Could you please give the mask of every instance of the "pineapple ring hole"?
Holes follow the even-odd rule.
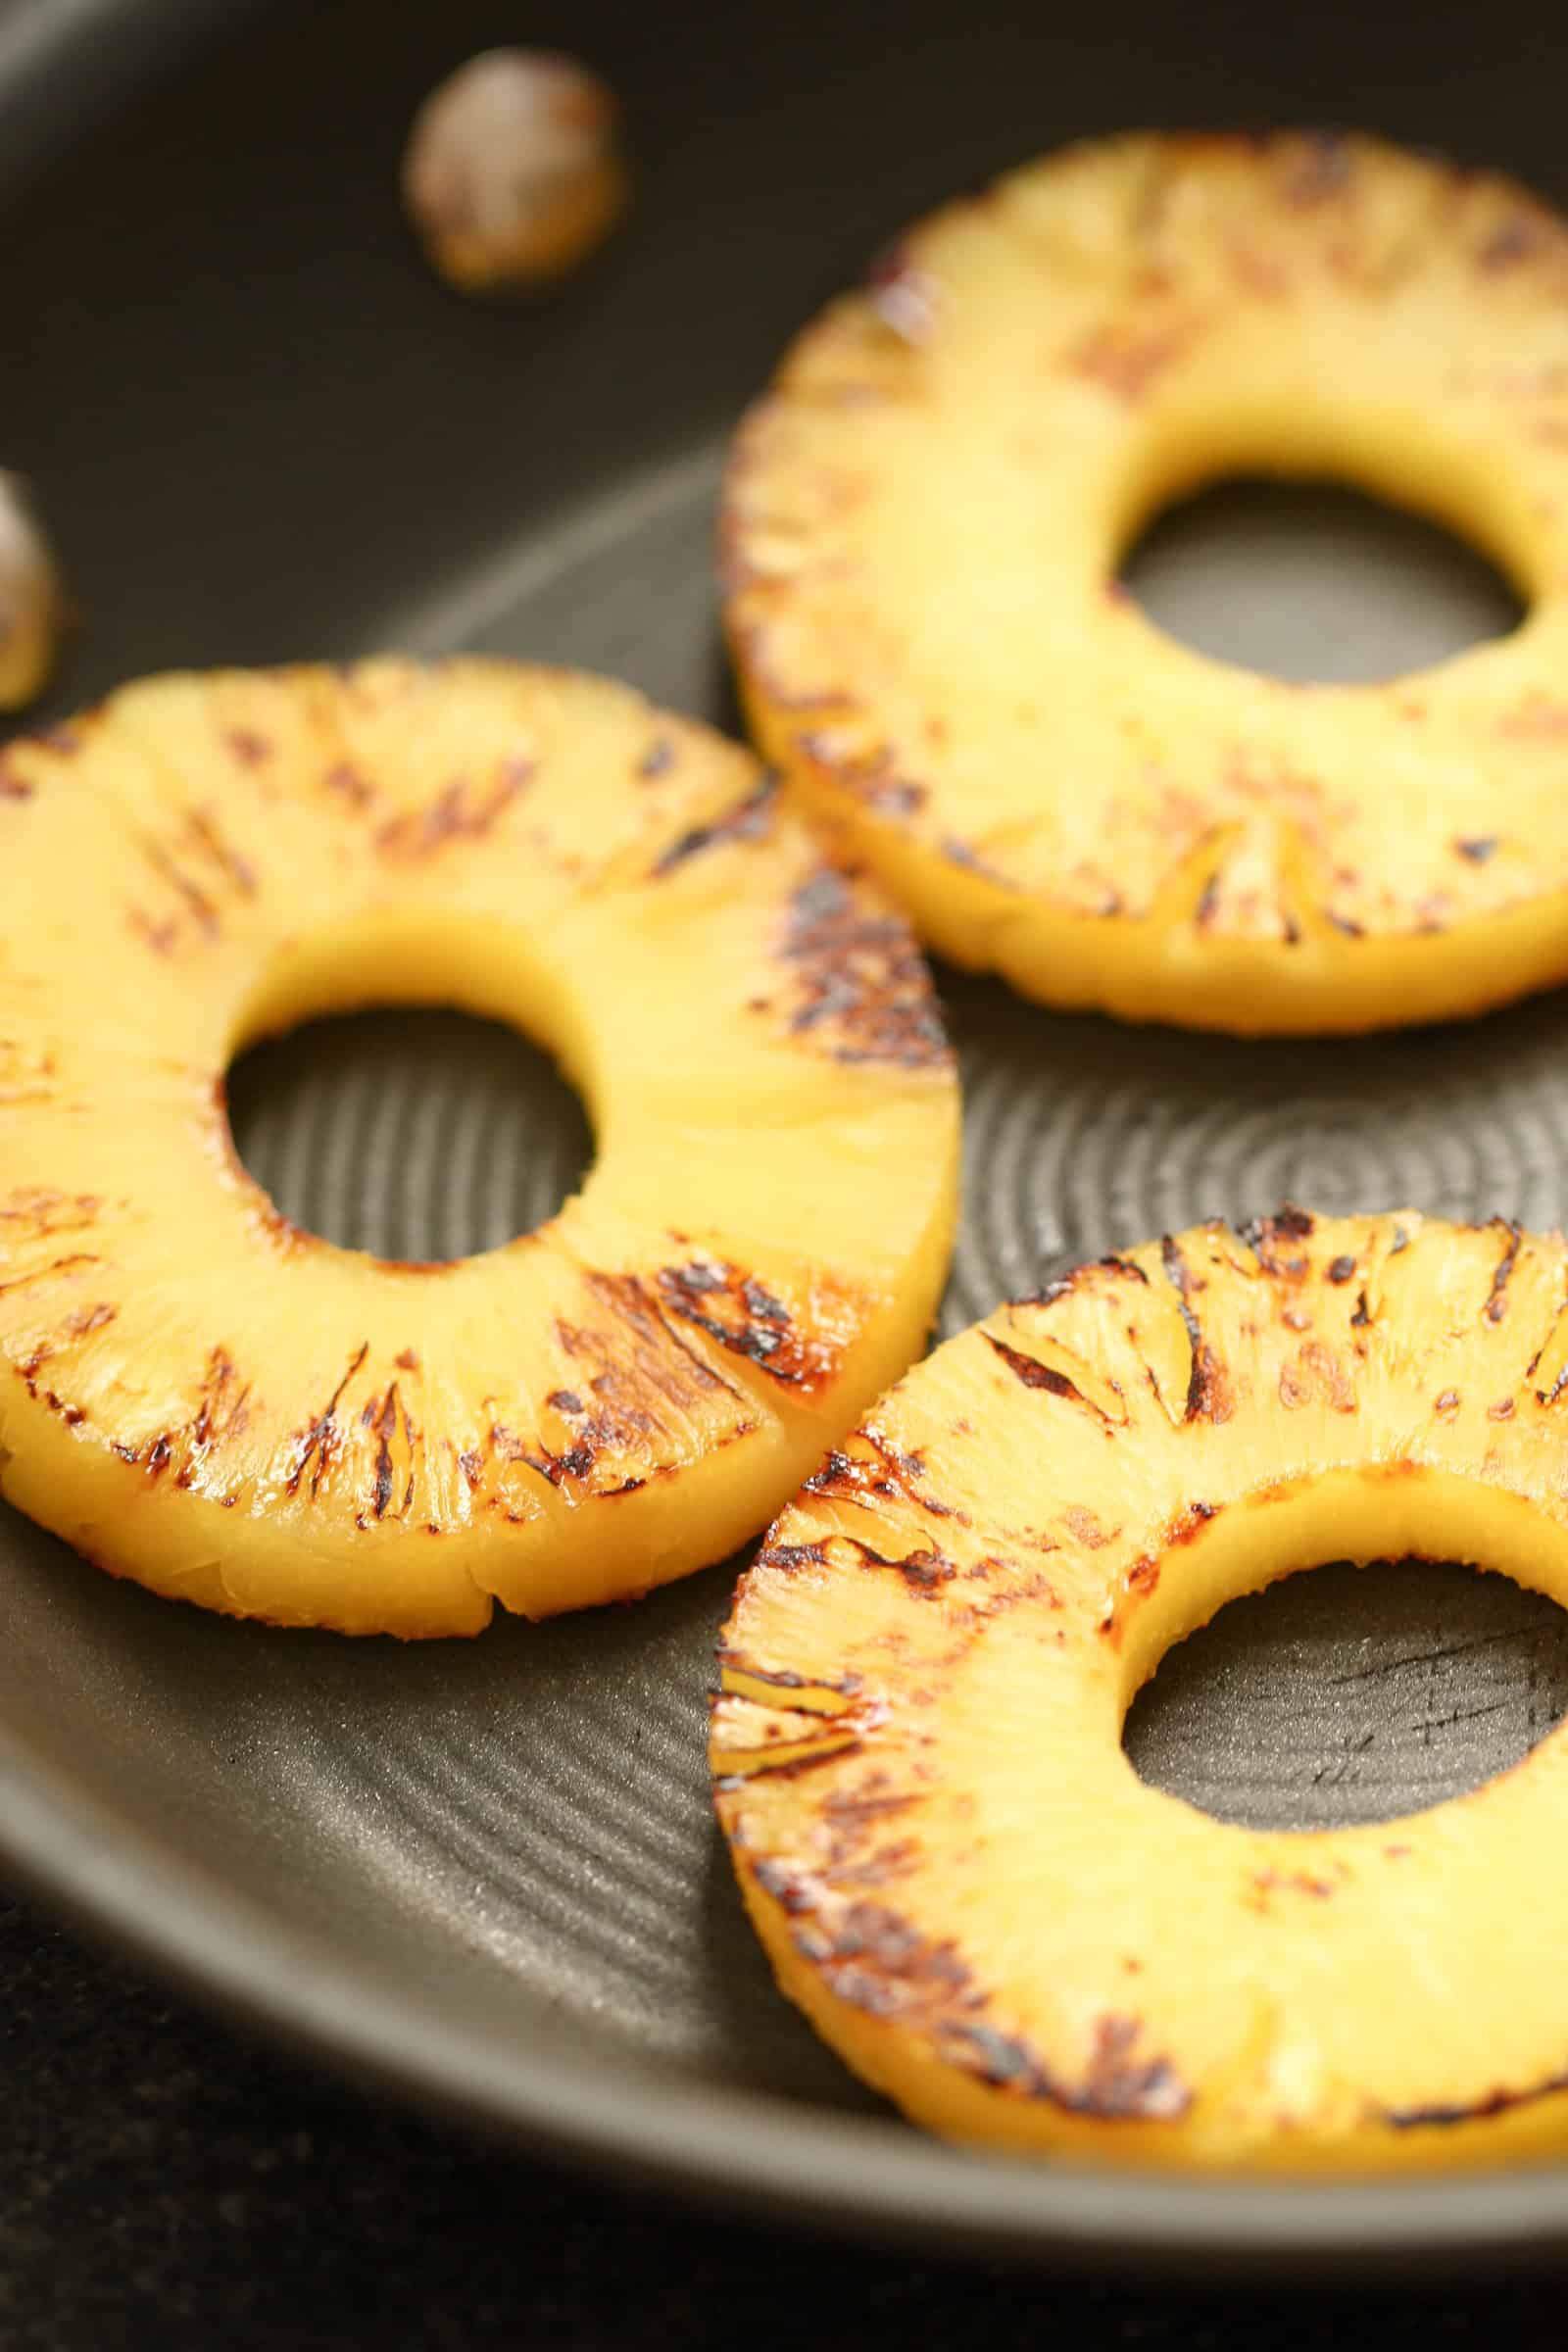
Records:
[[[1207,1624],[1171,1646],[1131,1705],[1123,1727],[1124,1752],[1144,1783],[1187,1800],[1217,1820],[1258,1830],[1323,1831],[1407,1815],[1477,1788],[1522,1759],[1568,1712],[1568,1609],[1502,1575],[1416,1557],[1358,1566],[1341,1560],[1229,1600]]]
[[[594,1158],[594,1136],[580,1096],[549,1055],[511,1023],[430,1005],[407,1005],[313,1018],[243,1049],[227,1072],[227,1107],[234,1148],[248,1172],[286,1218],[331,1244],[394,1260],[448,1262],[495,1249],[548,1221],[579,1188]]]
[[[1298,684],[1374,684],[1436,665],[1478,644],[1500,639],[1522,625],[1528,602],[1489,556],[1435,521],[1336,481],[1289,482],[1245,475],[1228,476],[1157,505],[1121,562],[1119,579],[1150,619],[1168,636],[1213,660]]]

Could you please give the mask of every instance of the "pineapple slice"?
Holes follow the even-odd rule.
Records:
[[[745,752],[608,682],[497,662],[379,662],[349,669],[172,676],[126,687],[97,712],[6,752],[0,765],[0,1491],[107,1569],[214,1608],[289,1623],[410,1636],[477,1631],[499,1601],[533,1616],[633,1593],[722,1556],[766,1519],[829,1443],[919,1348],[941,1288],[955,1212],[958,1094],[924,966],[901,919],[831,866]],[[599,1155],[583,1191],[548,1226],[487,1254],[439,1267],[384,1263],[318,1241],[284,1220],[233,1157],[222,1073],[246,1041],[322,1011],[388,1000],[448,1002],[515,1021],[556,1050],[589,1103]]]
[[[721,542],[729,635],[756,738],[956,963],[996,970],[1042,1002],[1240,1032],[1349,1031],[1473,1011],[1568,975],[1568,824],[1560,793],[1568,706],[1568,230],[1511,183],[1444,168],[1369,139],[1275,138],[1127,137],[1070,149],[929,219],[803,335],[738,436],[728,475]],[[1117,564],[1148,515],[1207,479],[1244,471],[1344,479],[1450,524],[1491,551],[1533,604],[1521,629],[1425,673],[1381,685],[1299,689],[1205,659],[1161,634],[1118,587]]]
[[[858,2072],[938,2132],[1009,2149],[1195,2167],[1415,2169],[1568,2149],[1568,2006],[1553,1971],[1568,1936],[1568,1879],[1552,1867],[1568,1805],[1568,1733],[1472,1794],[1406,1819],[1317,1835],[1225,1826],[1139,1781],[1119,1744],[1124,1711],[1166,1648],[1235,1596],[1326,1557],[1457,1556],[1568,1601],[1568,1247],[1502,1225],[1462,1229],[1408,1214],[1327,1221],[1290,1210],[1238,1238],[1218,1223],[1092,1266],[975,1326],[918,1366],[805,1483],[743,1583],[725,1635],[710,1740],[717,1807],[746,1901],[784,1987]]]

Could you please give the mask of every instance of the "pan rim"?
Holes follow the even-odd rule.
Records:
[[[122,1957],[129,1957],[220,2016],[332,2071],[396,2093],[519,2149],[702,2207],[850,2239],[916,2242],[926,2255],[978,2256],[1060,2271],[1093,2271],[1113,2253],[1123,2273],[1173,2278],[1300,2276],[1403,2279],[1418,2255],[1426,2276],[1454,2276],[1568,2255],[1568,2166],[1461,2172],[1413,2180],[1237,2180],[1033,2164],[961,2150],[882,2118],[823,2114],[756,2092],[694,2084],[660,2067],[586,2069],[542,2043],[512,2042],[368,1972],[327,1935],[287,1919],[181,1856],[177,1845],[110,1811],[37,1759],[0,1723],[0,1857],[19,1880]]]

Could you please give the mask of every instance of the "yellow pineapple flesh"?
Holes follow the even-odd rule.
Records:
[[[1568,228],[1520,188],[1370,141],[1288,135],[1263,139],[1133,136],[1067,149],[927,220],[801,336],[737,438],[728,476],[721,545],[730,637],[753,732],[819,814],[879,871],[940,951],[1049,1003],[1242,1032],[1354,1030],[1471,1011],[1568,975],[1568,826],[1559,786],[1568,713]],[[1298,688],[1206,659],[1161,634],[1117,585],[1118,564],[1146,520],[1170,499],[1236,472],[1345,480],[1449,524],[1493,554],[1531,604],[1524,626],[1432,670],[1379,685]]]
[[[173,675],[123,688],[96,712],[4,752],[0,777],[0,1493],[108,1569],[218,1610],[405,1637],[478,1630],[497,1601],[533,1616],[633,1593],[720,1557],[763,1523],[828,1444],[921,1347],[944,1276],[955,1209],[958,1096],[926,971],[905,926],[867,887],[840,875],[745,752],[608,682],[500,662],[384,661],[350,668]],[[391,1264],[327,1245],[285,1220],[235,1159],[223,1103],[224,1069],[247,1041],[328,1009],[427,1000],[510,1019],[555,1051],[588,1103],[598,1153],[582,1192],[537,1233],[453,1265]]]
[[[1568,2149],[1568,2009],[1555,1963],[1568,1936],[1568,1883],[1554,1867],[1568,1795],[1568,1732],[1471,1794],[1400,1820],[1321,1833],[1260,1832],[1219,1822],[1140,1781],[1120,1745],[1124,1712],[1166,1649],[1235,1596],[1319,1561],[1427,1555],[1496,1569],[1568,1604],[1568,1513],[1561,1416],[1568,1411],[1568,1247],[1502,1224],[1464,1229],[1410,1215],[1327,1220],[1291,1210],[1239,1236],[1217,1223],[1091,1266],[976,1325],[918,1365],[822,1464],[772,1528],[725,1630],[710,1740],[717,1806],[745,1898],[783,1986],[854,2068],[933,2130],[1004,2148],[1193,2168],[1419,2170]]]

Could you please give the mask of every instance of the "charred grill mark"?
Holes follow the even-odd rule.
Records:
[[[1073,1505],[1061,1512],[1061,1523],[1071,1538],[1089,1550],[1103,1549],[1121,1530],[1104,1531],[1093,1511],[1082,1505]]]
[[[733,1419],[710,1430],[709,1444],[716,1449],[756,1434],[758,1423],[744,1389],[708,1365],[638,1277],[582,1268],[583,1280],[606,1321],[578,1324],[556,1319],[556,1338],[574,1367],[575,1384],[547,1391],[541,1410],[566,1422],[566,1435],[492,1421],[483,1443],[455,1457],[472,1492],[481,1489],[488,1462],[518,1465],[571,1501],[631,1495],[675,1470],[667,1449],[673,1434],[695,1412],[707,1411],[720,1398],[733,1408]],[[505,1494],[491,1496],[491,1507],[505,1507]]]
[[[225,733],[225,741],[232,754],[243,766],[254,767],[266,763],[272,755],[273,746],[269,738],[257,730],[249,728],[232,728]]]
[[[868,1496],[889,1496],[898,1491],[891,1480],[883,1474],[880,1478],[872,1468],[838,1449],[830,1449],[818,1469],[808,1476],[804,1483],[803,1492],[844,1500],[862,1501]]]
[[[956,1564],[933,1545],[921,1545],[901,1556],[887,1555],[860,1539],[842,1534],[829,1539],[832,1545],[848,1545],[858,1554],[862,1565],[874,1569],[897,1571],[912,1594],[923,1597],[931,1597],[956,1575]]]
[[[729,1351],[747,1358],[774,1380],[811,1393],[829,1383],[838,1371],[840,1351],[829,1337],[815,1335],[794,1319],[789,1309],[757,1276],[701,1252],[682,1265],[660,1267],[656,1278],[661,1297],[670,1311]]]
[[[43,1266],[14,1277],[0,1285],[0,1297],[62,1273],[71,1273],[83,1266],[96,1265],[103,1261],[95,1253],[74,1252],[62,1256]]]
[[[1356,1271],[1356,1258],[1348,1254],[1336,1257],[1326,1269],[1326,1278],[1331,1284],[1342,1285],[1349,1281]]]
[[[637,773],[644,780],[654,780],[667,773],[675,763],[676,754],[673,742],[666,736],[656,739],[638,760]]]
[[[201,1400],[191,1425],[192,1446],[200,1454],[216,1440],[227,1440],[239,1434],[248,1420],[248,1401],[251,1392],[250,1383],[235,1391],[236,1368],[224,1348],[217,1346],[209,1355]]]
[[[712,847],[727,842],[757,840],[765,836],[771,825],[773,804],[778,791],[778,779],[770,773],[762,776],[735,806],[720,815],[680,835],[656,860],[653,871],[656,876],[665,876]]]
[[[210,939],[219,935],[220,924],[217,906],[205,891],[185,873],[160,844],[148,841],[142,844],[143,852],[148,861],[183,902],[202,933]]]
[[[374,1400],[365,1410],[374,1415],[371,1423],[377,1442],[372,1506],[373,1514],[378,1521],[383,1518],[392,1495],[393,1474],[391,1440],[396,1433],[398,1406],[398,1387],[395,1380],[389,1387],[378,1412],[374,1412]]]
[[[66,1329],[73,1338],[84,1338],[116,1320],[118,1309],[114,1304],[104,1301],[68,1318]]]
[[[1194,1379],[1199,1356],[1203,1345],[1201,1330],[1189,1298],[1192,1276],[1174,1237],[1167,1235],[1161,1239],[1161,1261],[1165,1275],[1176,1295],[1179,1308],[1188,1337],[1194,1365]],[[1191,1389],[1187,1407],[1190,1418],[1196,1408]]]
[[[967,1515],[929,1492],[923,1484],[926,1466],[920,1453],[903,1451],[873,1428],[861,1428],[851,1440],[865,1446],[873,1458],[869,1462],[837,1447],[827,1452],[819,1468],[805,1480],[803,1492],[869,1506],[896,1496],[937,1518],[952,1518],[959,1525],[968,1525]]]
[[[792,1670],[763,1668],[748,1658],[744,1653],[721,1644],[715,1654],[720,1670],[743,1674],[748,1680],[789,1691],[808,1690],[829,1691],[847,1698],[855,1697],[862,1689],[862,1678],[853,1672],[840,1677],[807,1676]]]
[[[862,1836],[874,1825],[905,1813],[919,1801],[912,1792],[894,1789],[886,1773],[878,1771],[863,1779],[858,1788],[831,1789],[823,1799],[821,1812],[838,1835],[853,1838]]]
[[[1498,1219],[1493,1221],[1500,1225],[1506,1238],[1502,1256],[1494,1273],[1484,1310],[1485,1317],[1494,1324],[1500,1322],[1507,1309],[1506,1289],[1517,1262],[1522,1236],[1518,1221]]]
[[[416,862],[435,856],[447,843],[457,840],[480,840],[490,834],[532,780],[535,766],[530,760],[514,759],[504,763],[488,795],[477,798],[467,777],[458,777],[428,806],[386,820],[374,834],[375,848],[388,859]]]
[[[848,1064],[884,1060],[906,1068],[950,1067],[952,1056],[926,965],[903,917],[867,906],[837,870],[823,865],[795,891],[779,955],[795,974],[800,996],[788,1022],[793,1035],[825,1032],[834,1058]]]
[[[774,1568],[785,1574],[792,1574],[804,1567],[826,1565],[826,1550],[821,1541],[794,1544],[764,1544],[757,1555],[756,1568]]]
[[[1098,2021],[1093,2059],[1081,2086],[1056,2080],[1024,2038],[969,2019],[943,2021],[937,2033],[945,2055],[997,2089],[1052,2103],[1070,2114],[1100,2121],[1176,2121],[1189,2110],[1193,2095],[1162,2056],[1137,2063],[1131,2054],[1142,2029],[1138,2020],[1109,2016]]]
[[[1169,1548],[1192,1543],[1218,1515],[1222,1507],[1200,1499],[1192,1501],[1168,1526],[1164,1541]]]
[[[816,1898],[808,1875],[794,1872],[784,1865],[765,1857],[759,1857],[750,1865],[756,1882],[788,1915],[795,1916],[813,1908]]]
[[[1198,1285],[1175,1240],[1167,1235],[1161,1240],[1161,1263],[1176,1297],[1191,1348],[1191,1367],[1183,1419],[1188,1422],[1204,1417],[1218,1424],[1229,1419],[1234,1405],[1223,1360],[1205,1339],[1190,1297]]]
[[[1106,1427],[1113,1426],[1103,1408],[1088,1396],[1064,1374],[1014,1348],[987,1330],[984,1335],[988,1343],[1017,1380],[1026,1388],[1064,1397],[1088,1409]]]
[[[1496,2116],[1568,2090],[1568,2070],[1564,2070],[1521,2089],[1497,2088],[1476,2101],[1467,2103],[1438,2103],[1399,2109],[1386,2108],[1379,2111],[1379,2120],[1396,2132],[1432,2128],[1447,2128]]]
[[[820,1916],[796,1931],[797,1949],[817,1968],[836,1996],[879,2017],[915,2017],[974,2000],[971,1975],[952,1940],[932,1941],[894,1911],[878,1904],[858,1900],[846,1906],[829,1928]]]
[[[1143,2027],[1137,2018],[1107,2015],[1097,2023],[1095,2054],[1081,2090],[1068,2099],[1074,2111],[1105,2120],[1175,2120],[1187,2112],[1193,2096],[1165,2056],[1157,2056],[1140,2061],[1134,2051]]]
[[[311,1494],[315,1497],[340,1441],[335,1418],[336,1409],[345,1390],[364,1364],[369,1350],[367,1342],[362,1344],[351,1359],[322,1412],[301,1437],[296,1460],[285,1482],[285,1492],[292,1495],[297,1493],[307,1468],[311,1466]]]
[[[739,1403],[743,1393],[703,1358],[661,1310],[640,1277],[592,1271],[586,1276],[591,1293],[642,1343],[636,1358],[635,1372],[668,1402],[683,1410],[691,1402],[691,1386],[700,1391],[723,1393]],[[595,1335],[557,1323],[567,1355],[583,1354],[596,1347],[607,1360],[613,1360],[617,1350]],[[662,1360],[664,1348],[672,1349],[680,1359],[681,1373]],[[568,1347],[564,1334],[570,1330],[572,1343]]]
[[[1131,408],[1141,403],[1160,377],[1181,360],[1201,331],[1201,322],[1192,318],[1170,319],[1156,327],[1111,319],[1097,326],[1065,355],[1065,365],[1070,371],[1098,383]]]
[[[796,1779],[826,1764],[858,1752],[862,1744],[860,1733],[855,1728],[825,1728],[808,1741],[791,1742],[788,1751],[772,1757],[764,1751],[733,1749],[721,1751],[730,1769],[714,1777],[714,1788],[725,1793],[746,1788],[750,1783],[764,1778]]]
[[[178,925],[172,919],[157,923],[140,908],[131,908],[127,917],[128,927],[145,940],[155,953],[161,955],[172,955],[178,941]]]
[[[673,1310],[726,1348],[767,1368],[785,1342],[791,1320],[787,1308],[760,1284],[726,1263],[699,1255],[681,1268],[661,1267],[657,1278],[661,1292]]]
[[[1310,1214],[1287,1204],[1273,1216],[1248,1220],[1240,1229],[1240,1238],[1252,1250],[1263,1270],[1271,1276],[1298,1280],[1308,1272],[1308,1259],[1302,1249],[1292,1247],[1309,1240],[1316,1227]]]
[[[1028,2096],[1049,2096],[1049,2078],[1026,2041],[983,2024],[952,2020],[941,2027],[939,2037],[945,2053],[993,2087],[1017,2091]]]
[[[1498,838],[1494,836],[1456,839],[1453,845],[1455,854],[1476,865],[1483,865],[1491,859],[1499,846]]]
[[[546,1450],[520,1452],[515,1456],[559,1490],[566,1480],[581,1480],[587,1478],[593,1470],[596,1458],[594,1448],[586,1444],[575,1444],[559,1455]]]
[[[204,809],[191,811],[188,821],[189,831],[200,848],[242,897],[251,898],[256,895],[257,881],[254,869],[242,856],[224,841],[214,820]]]
[[[897,773],[895,751],[888,743],[855,756],[830,730],[820,728],[798,731],[793,746],[801,759],[887,817],[909,817],[925,805],[930,795],[925,785]],[[774,691],[771,698],[793,708],[815,708],[826,702],[840,705],[849,699],[841,695],[782,698]]]

